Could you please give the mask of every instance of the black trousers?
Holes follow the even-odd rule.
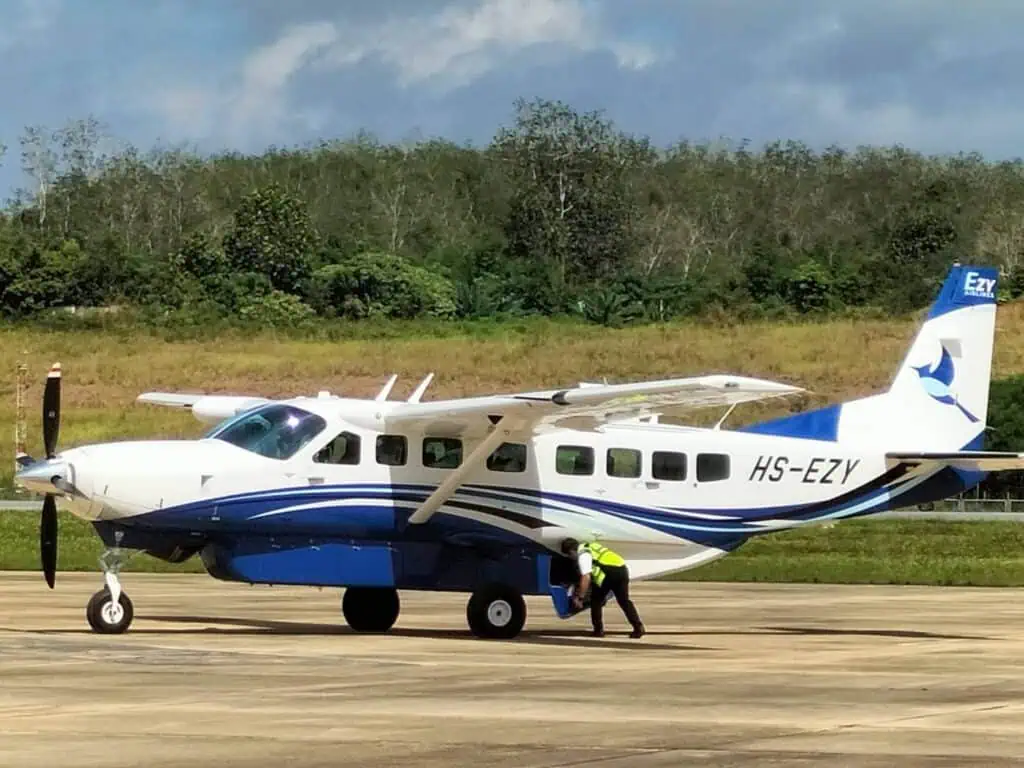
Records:
[[[590,606],[592,623],[595,630],[603,630],[603,608],[606,597],[610,593],[614,595],[618,604],[630,624],[636,629],[642,624],[636,608],[629,596],[629,575],[627,566],[600,566],[601,570],[605,573],[605,577],[601,585],[592,582],[591,602]]]

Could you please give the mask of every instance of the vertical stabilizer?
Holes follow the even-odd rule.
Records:
[[[887,391],[880,394],[748,427],[744,431],[837,442],[852,442],[878,446],[891,450],[958,450],[967,447],[980,449],[987,416],[995,326],[998,269],[991,267],[958,265],[953,266]]]
[[[893,409],[908,409],[914,418],[935,419],[943,432],[963,438],[961,445],[943,445],[949,449],[959,448],[981,433],[986,424],[994,342],[998,272],[994,267],[957,266],[952,268],[938,296],[895,377],[888,393]]]

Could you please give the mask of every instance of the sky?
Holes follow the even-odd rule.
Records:
[[[388,142],[437,136],[485,144],[500,126],[511,124],[516,98],[561,99],[580,111],[602,110],[617,126],[665,146],[680,140],[749,139],[755,143],[794,138],[815,146],[899,143],[929,153],[976,151],[996,160],[1024,154],[1024,2],[1017,0],[144,0],[0,0],[0,142],[9,147],[0,164],[0,198],[23,182],[18,138],[30,124],[56,130],[70,120],[95,117],[109,135],[145,150],[158,145],[187,144],[204,152],[230,149],[250,152],[370,131]]]

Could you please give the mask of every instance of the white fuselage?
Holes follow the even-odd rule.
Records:
[[[443,515],[495,528],[555,550],[565,536],[600,538],[630,558],[635,577],[642,578],[697,565],[726,553],[736,540],[758,533],[876,509],[878,496],[803,520],[785,512],[835,499],[881,476],[886,470],[883,453],[852,450],[837,443],[648,423],[618,423],[593,431],[557,430],[534,436],[517,449],[512,465],[482,465],[471,472],[440,511]],[[425,455],[435,442],[430,435],[401,435],[406,445],[404,465],[382,464],[376,450],[382,433],[357,423],[352,400],[302,398],[286,401],[323,419],[325,426],[289,459],[272,458],[218,439],[108,443],[67,450],[59,458],[67,463],[78,495],[64,499],[74,514],[90,520],[119,521],[127,526],[148,521],[165,528],[229,530],[254,534],[286,532],[324,536],[390,538],[401,534],[386,527],[374,528],[372,508],[380,508],[382,521],[403,502],[412,510],[452,469],[431,466]],[[342,463],[322,453],[342,433],[359,438],[358,463]],[[476,441],[466,440],[460,455],[468,457]],[[353,529],[352,515],[358,513],[361,523]]]

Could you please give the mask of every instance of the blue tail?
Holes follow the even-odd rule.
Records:
[[[981,448],[987,415],[999,273],[993,266],[953,266],[887,392],[743,427],[744,432],[831,442],[854,441],[882,445],[891,450],[958,450],[966,447]]]

